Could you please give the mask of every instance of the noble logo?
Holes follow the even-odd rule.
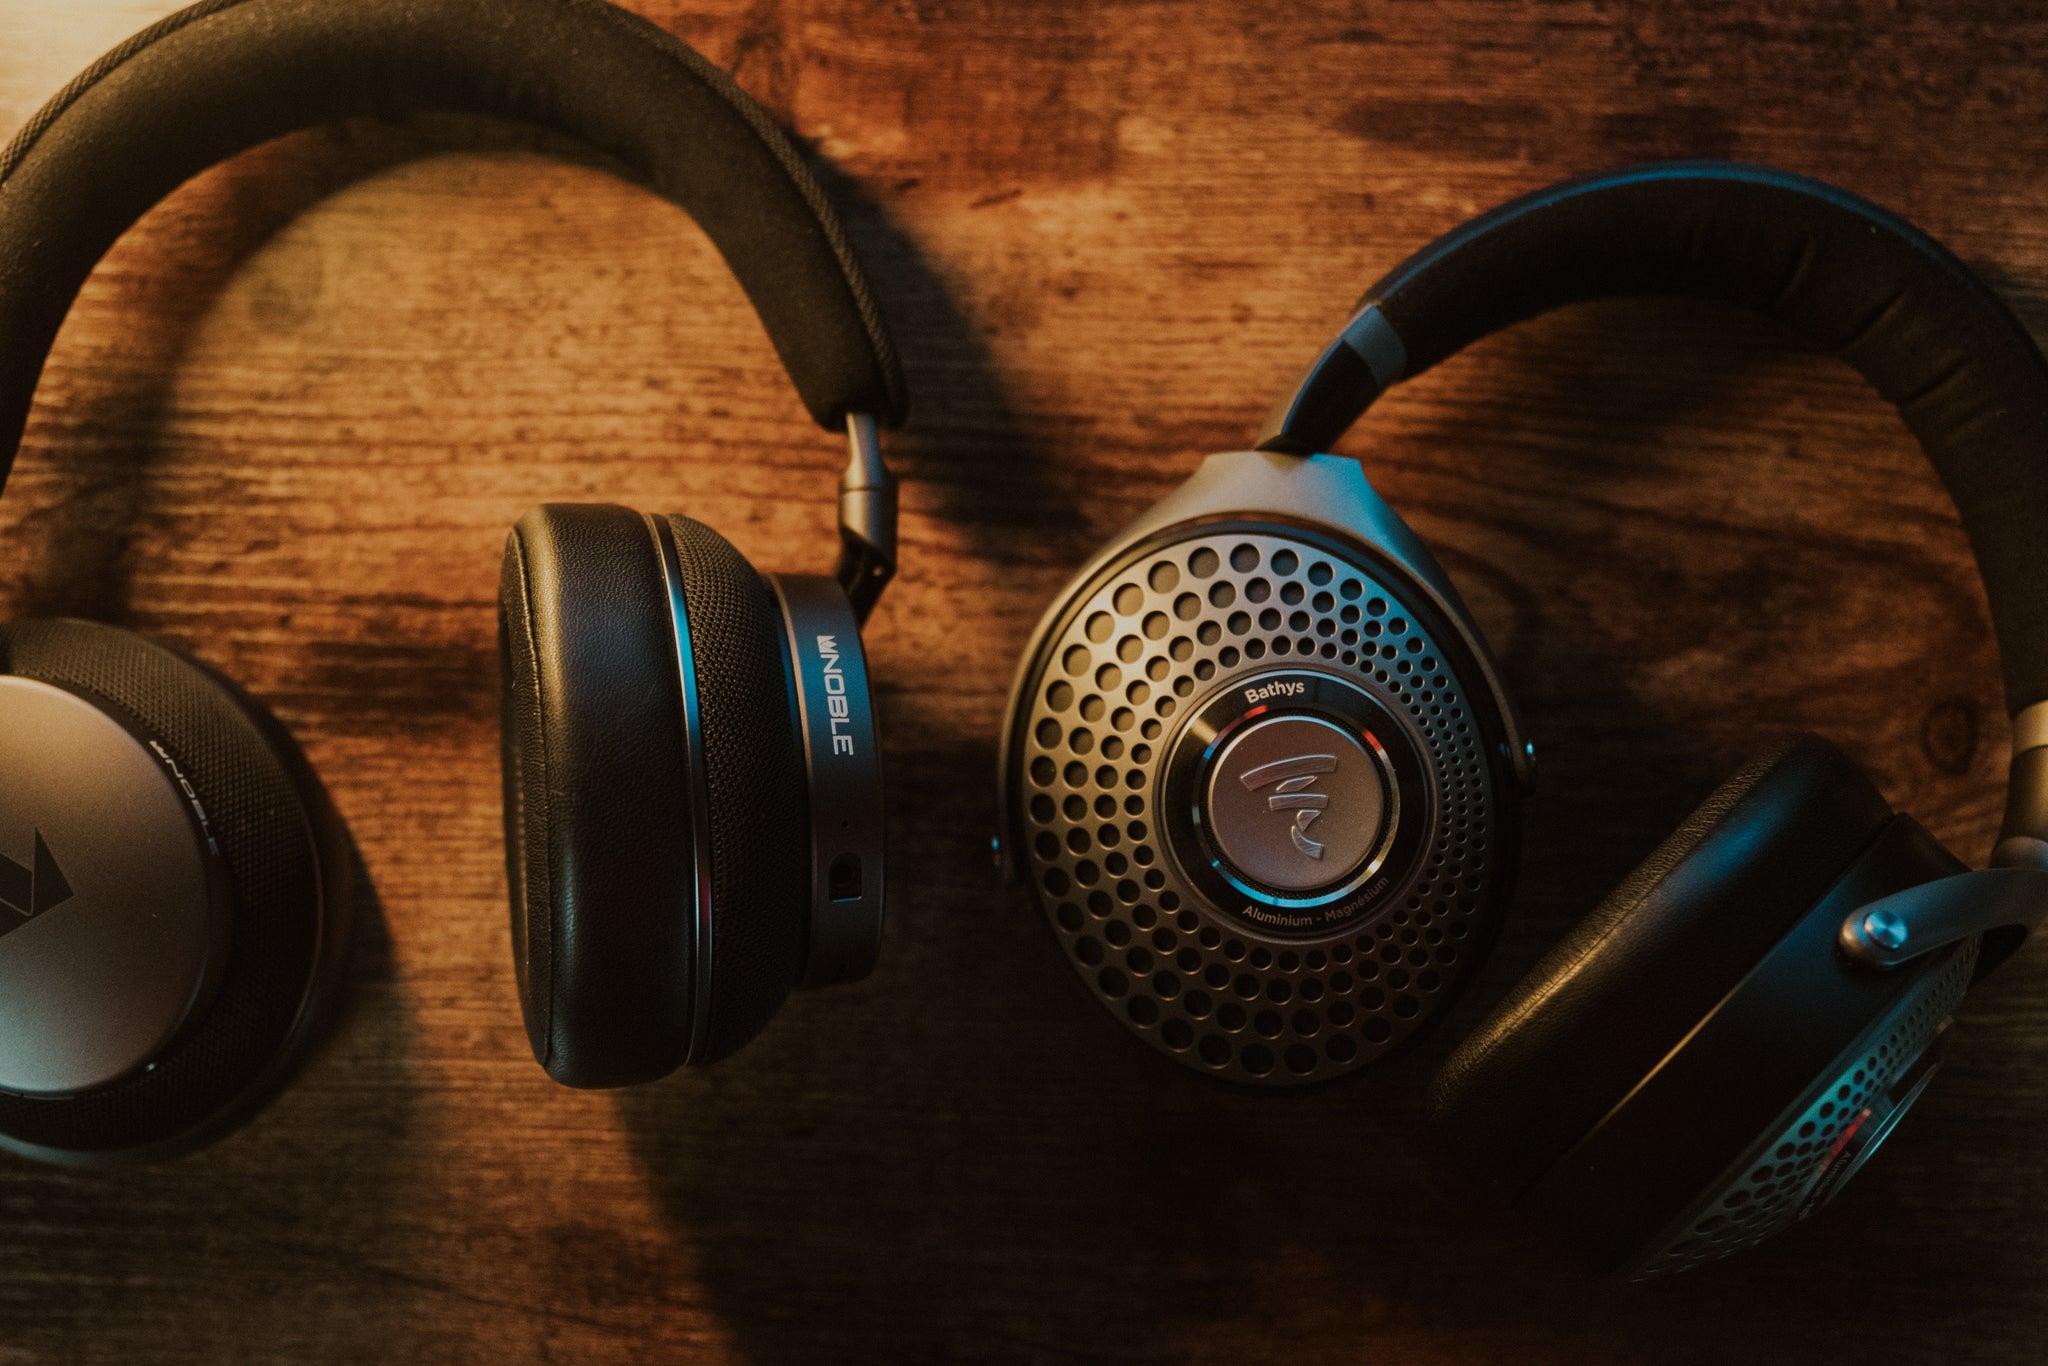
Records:
[[[815,639],[820,654],[823,680],[827,698],[828,722],[833,754],[852,757],[855,752],[851,729],[850,709],[844,673],[840,665],[840,653],[834,635],[820,634]]]
[[[1289,833],[1294,847],[1309,858],[1321,860],[1326,846],[1308,836],[1309,827],[1321,817],[1329,802],[1328,794],[1311,790],[1320,776],[1335,771],[1339,762],[1333,754],[1306,754],[1261,765],[1242,774],[1240,780],[1248,791],[1256,792],[1270,785],[1276,785],[1274,793],[1267,798],[1267,810],[1294,813]]]
[[[26,866],[0,854],[0,937],[35,917],[69,900],[73,895],[73,890],[51,852],[41,830],[34,831],[32,863]]]

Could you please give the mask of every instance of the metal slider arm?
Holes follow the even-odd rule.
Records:
[[[1955,875],[1901,891],[1856,909],[1841,926],[1837,940],[1843,952],[1855,962],[1884,971],[1974,935],[1984,937],[1976,974],[1980,978],[2001,963],[2048,917],[2048,701],[2024,708],[2013,719],[2013,762],[2005,820],[1988,869]]]
[[[849,439],[849,461],[840,483],[839,506],[840,555],[834,575],[851,603],[857,621],[864,624],[880,595],[896,572],[897,518],[897,488],[881,456],[876,419],[871,414],[849,413],[846,420]]]
[[[2000,867],[1957,874],[1894,893],[1858,908],[1842,923],[1837,942],[1851,960],[1886,971],[1933,951],[1980,934],[1985,939],[1975,975],[1981,977],[2004,961],[2048,915],[2048,873],[2035,868]]]

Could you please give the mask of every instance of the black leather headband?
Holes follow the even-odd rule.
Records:
[[[1352,320],[1261,433],[1260,449],[1301,453],[1329,449],[1387,386],[1425,370],[1494,330],[1565,304],[1607,296],[1682,295],[1737,303],[1788,326],[1817,346],[1850,362],[1899,408],[1956,504],[1983,579],[2001,652],[2007,705],[2013,713],[2048,698],[2048,364],[2026,330],[1982,281],[1946,249],[1897,216],[1838,188],[1780,171],[1721,163],[1676,163],[1640,167],[1554,186],[1508,203],[1431,243],[1368,290]]]
[[[221,160],[283,133],[351,117],[435,110],[513,119],[562,132],[623,164],[702,225],[748,294],[812,416],[823,426],[838,427],[850,412],[900,422],[907,402],[903,376],[875,299],[822,189],[765,112],[721,71],[667,32],[600,0],[202,0],[131,39],[87,71],[31,120],[0,157],[0,482],[11,465],[46,355],[77,292],[103,254],[142,214],[185,180]]]

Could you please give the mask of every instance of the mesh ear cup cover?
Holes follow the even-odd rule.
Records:
[[[80,1096],[57,1101],[0,1095],[0,1133],[21,1143],[82,1154],[140,1152],[158,1145],[189,1146],[239,1119],[268,1079],[280,1080],[297,1041],[310,1037],[305,1011],[340,967],[338,928],[347,915],[348,870],[337,841],[322,838],[325,807],[303,770],[229,688],[187,660],[126,631],[85,621],[25,621],[0,628],[0,670],[72,689],[107,706],[165,745],[204,803],[230,876],[232,929],[228,960],[213,1003],[149,1070]]]
[[[713,908],[710,1010],[701,1061],[721,1059],[748,1042],[766,1025],[802,974],[808,939],[809,841],[806,778],[779,615],[769,586],[733,547],[709,527],[680,515],[667,519],[674,533],[696,669],[709,819]]]
[[[1825,739],[1800,735],[1758,754],[1716,791],[1595,910],[1557,944],[1455,1051],[1435,1080],[1430,1099],[1430,1124],[1445,1155],[1476,1184],[1507,1200],[1520,1195],[1643,1079],[1821,897],[1880,830],[1893,813],[1858,765]]]
[[[556,505],[529,511],[508,539],[501,589],[501,679],[508,880],[523,1010],[536,1056],[557,1080],[582,1087],[651,1081],[687,1061],[722,1058],[759,1032],[800,975],[807,927],[805,793],[774,606],[766,583],[721,537],[685,517],[667,519],[675,540],[698,711],[704,787],[693,780],[674,619],[660,548],[645,518],[623,507]],[[697,1040],[696,859],[692,844],[700,807],[708,833],[711,902],[707,1034]]]

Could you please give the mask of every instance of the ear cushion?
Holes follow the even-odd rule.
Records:
[[[229,873],[232,901],[229,957],[214,1001],[147,1071],[71,1099],[49,1100],[0,1095],[0,1133],[17,1142],[83,1155],[174,1150],[204,1141],[247,1116],[290,1071],[341,968],[350,907],[347,850],[317,785],[281,729],[223,681],[186,659],[126,631],[86,621],[24,621],[0,628],[0,671],[59,685],[97,700],[164,745],[203,802]]]
[[[692,1016],[692,817],[676,646],[659,552],[645,519],[624,507],[549,505],[528,511],[508,537],[500,588],[500,669],[506,849],[514,950],[526,1025],[536,1057],[555,1079],[574,1086],[622,1085],[666,1075],[688,1057]]]
[[[730,544],[708,527],[683,516],[671,516],[695,662],[709,809],[712,896],[711,1001],[701,1062],[723,1058],[750,1040],[767,1024],[802,974],[808,944],[810,859],[806,770],[798,733],[779,610],[765,581]]]
[[[1508,1200],[1522,1194],[1652,1070],[1817,902],[1893,814],[1860,767],[1828,741],[1799,735],[1756,756],[1717,790],[1604,901],[1549,952],[1457,1049],[1436,1078],[1430,1099],[1430,1124],[1447,1158],[1475,1183]]]

